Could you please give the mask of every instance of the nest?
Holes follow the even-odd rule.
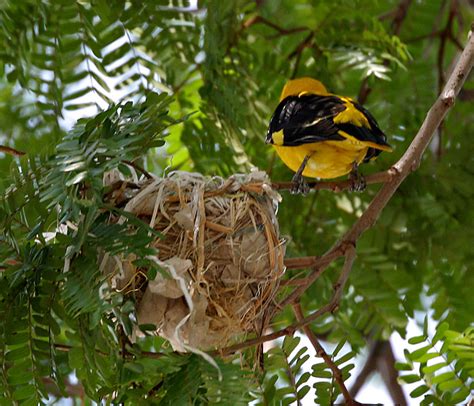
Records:
[[[226,180],[216,177],[210,179],[194,173],[174,172],[165,178],[152,179],[132,184],[122,181],[105,180],[114,186],[108,200],[140,218],[163,235],[152,243],[159,254],[150,258],[164,271],[151,280],[146,277],[147,271],[134,265],[135,257],[102,259],[102,270],[107,273],[110,287],[135,298],[138,324],[155,324],[157,334],[167,339],[176,351],[189,351],[223,347],[249,331],[261,331],[273,303],[283,269],[284,246],[280,240],[276,212],[279,196],[270,187],[264,172],[254,172],[248,175],[236,175]]]

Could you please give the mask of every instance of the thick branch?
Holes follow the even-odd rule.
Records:
[[[363,367],[359,374],[357,376],[356,380],[350,389],[350,393],[352,397],[356,396],[367,380],[377,369],[377,360],[379,356],[381,349],[382,341],[377,341],[373,343],[370,349],[369,354]]]
[[[436,101],[429,111],[420,129],[407,150],[397,163],[392,166],[391,171],[394,175],[390,181],[386,182],[372,201],[367,209],[346,234],[328,251],[321,257],[312,259],[321,266],[312,265],[316,268],[307,277],[307,284],[300,286],[280,304],[294,303],[320,274],[321,267],[342,255],[346,255],[346,261],[333,297],[329,303],[301,321],[283,329],[264,336],[261,336],[222,350],[223,355],[292,333],[297,329],[312,322],[326,312],[334,311],[342,293],[342,289],[349,274],[355,257],[355,250],[350,246],[355,246],[357,239],[376,222],[380,214],[402,182],[410,173],[418,168],[421,158],[435,131],[451,107],[474,63],[474,35],[470,33],[467,45],[453,70],[445,87]]]
[[[407,405],[405,395],[398,381],[398,372],[395,368],[395,364],[396,360],[394,355],[390,341],[385,341],[382,345],[382,350],[378,362],[378,368],[388,390],[392,398],[393,402],[397,405],[403,406]]]
[[[316,352],[317,356],[321,357],[329,368],[331,369],[334,378],[339,387],[347,405],[359,405],[360,403],[354,400],[347,389],[345,385],[342,373],[334,362],[324,349],[309,326],[306,325],[301,328],[312,344]],[[298,321],[304,320],[304,316],[301,307],[299,303],[293,305],[293,309],[296,317]]]
[[[468,43],[452,73],[445,87],[436,101],[429,111],[420,129],[412,142],[404,154],[399,160],[391,169],[393,175],[391,180],[385,183],[362,215],[336,245],[323,255],[320,260],[332,255],[336,252],[340,250],[342,246],[349,244],[355,244],[358,238],[375,223],[383,209],[389,201],[402,182],[410,173],[418,168],[423,154],[437,128],[444,118],[449,110],[454,105],[454,100],[461,88],[474,63],[474,36],[470,34]],[[304,291],[303,287],[299,287],[300,291]]]

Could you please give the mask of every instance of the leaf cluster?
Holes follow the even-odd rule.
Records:
[[[397,369],[405,373],[399,377],[401,382],[412,384],[416,383],[420,385],[409,393],[412,398],[418,398],[424,396],[420,404],[425,405],[445,405],[462,403],[474,392],[474,364],[473,360],[474,350],[474,331],[471,326],[462,333],[449,329],[449,324],[445,322],[439,324],[432,338],[428,337],[428,325],[426,318],[422,335],[413,337],[408,340],[409,344],[418,345],[423,345],[414,351],[405,350],[406,362],[400,362],[396,364]]]

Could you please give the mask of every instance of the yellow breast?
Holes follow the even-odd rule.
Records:
[[[303,172],[303,176],[308,177],[325,179],[336,178],[348,174],[352,169],[354,161],[359,165],[367,154],[368,147],[360,143],[355,143],[349,139],[342,141],[328,141],[308,144],[304,144],[299,146],[281,146],[273,145],[277,153],[282,160],[292,171],[296,172],[299,168],[307,155],[311,155]]]

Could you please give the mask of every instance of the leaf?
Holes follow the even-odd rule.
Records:
[[[125,364],[124,362],[124,367],[128,369],[133,372],[138,373],[136,374],[141,374],[144,372],[144,368],[143,367],[140,363],[132,362],[126,362]]]
[[[432,378],[431,382],[434,384],[438,384],[447,380],[454,379],[456,378],[456,376],[453,371],[448,371],[450,372],[447,372],[439,374]]]
[[[422,369],[425,374],[431,374],[442,368],[447,366],[448,364],[445,362],[441,362],[428,366],[424,366]]]
[[[23,400],[31,397],[35,395],[36,391],[35,386],[31,385],[27,385],[25,386],[21,386],[14,391],[13,394],[13,398],[16,400]]]
[[[400,362],[396,362],[395,364],[395,368],[400,371],[410,371],[412,370],[412,366],[409,364]]]
[[[298,397],[298,399],[302,400],[307,394],[309,392],[310,388],[308,385],[306,385],[299,389],[297,393]]]
[[[452,380],[448,380],[440,383],[438,386],[441,391],[450,391],[454,389],[461,388],[462,386],[462,381],[461,383],[458,379],[454,379]]]
[[[410,393],[410,397],[415,398],[416,398],[423,395],[424,394],[429,391],[429,387],[425,385],[422,385],[418,387],[411,392]]]
[[[424,336],[419,336],[413,337],[408,340],[408,343],[414,345],[414,344],[418,344],[424,342],[426,340],[426,336],[422,335]]]
[[[81,182],[86,178],[88,174],[87,171],[83,171],[74,176],[74,177],[66,182],[66,186],[72,186]]]
[[[399,380],[406,383],[412,383],[417,382],[421,380],[420,376],[413,374],[409,374],[407,375],[403,375],[399,377]]]

